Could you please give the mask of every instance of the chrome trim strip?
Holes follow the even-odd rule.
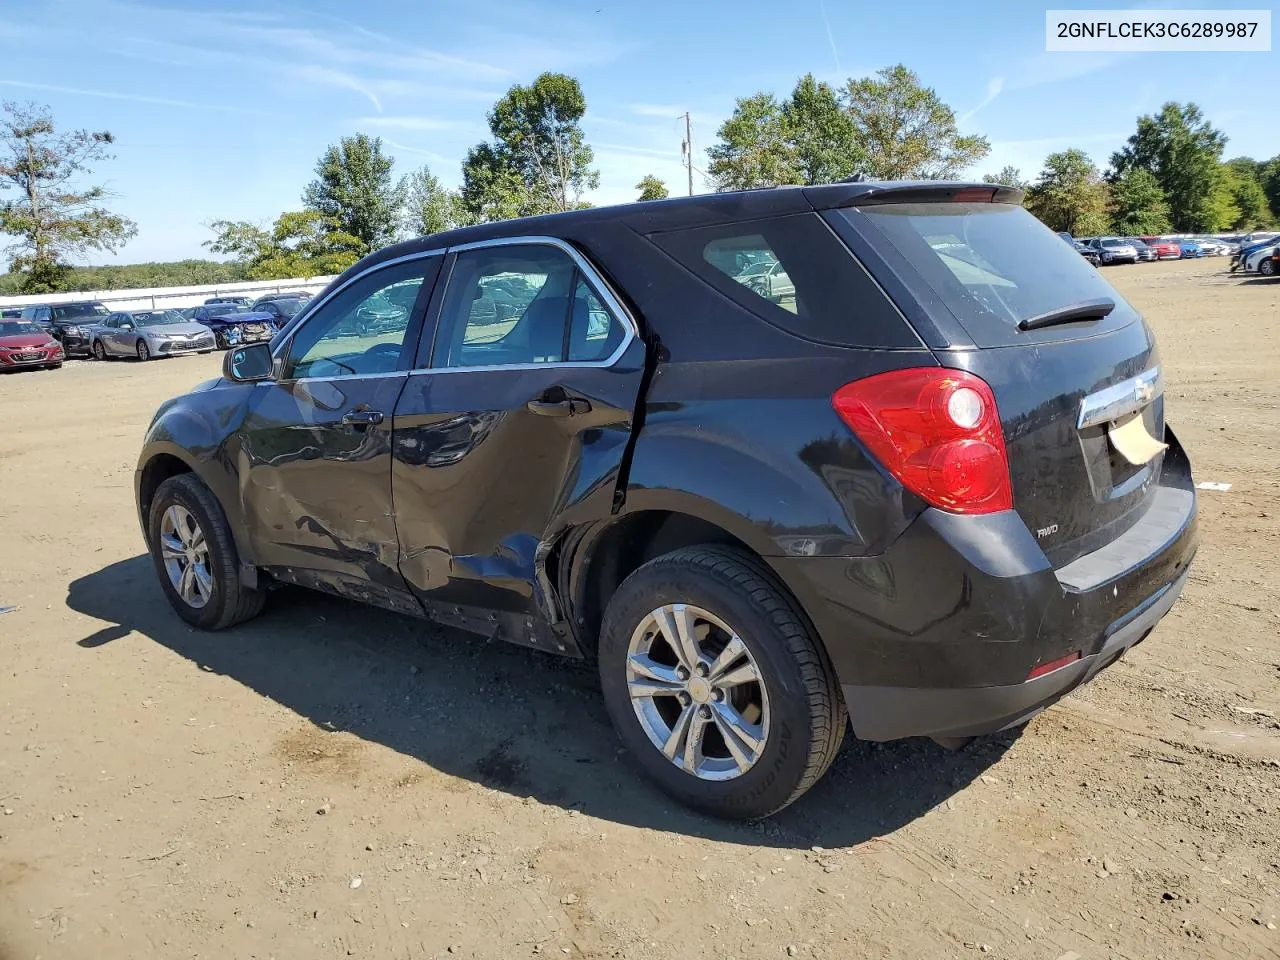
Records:
[[[304,383],[317,381],[334,382],[357,380],[365,380],[384,379],[398,377],[407,377],[411,371],[400,371],[366,374],[353,374],[328,377],[311,377],[295,378],[286,380],[268,379],[254,382],[258,384],[271,384],[275,385]]]
[[[1163,393],[1163,382],[1159,367],[1154,367],[1138,375],[1108,387],[1082,398],[1077,424],[1078,429],[1100,425],[1143,408]]]

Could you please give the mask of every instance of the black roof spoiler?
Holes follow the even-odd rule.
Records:
[[[816,209],[828,209],[849,206],[863,206],[893,203],[984,202],[1019,204],[1025,195],[1022,190],[1006,185],[951,181],[877,181],[854,177],[839,183],[805,188],[805,196]]]

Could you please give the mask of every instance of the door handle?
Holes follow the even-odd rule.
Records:
[[[556,417],[566,417],[589,412],[591,408],[589,401],[581,399],[565,399],[557,401],[548,401],[532,400],[527,403],[527,408],[530,412],[541,416]]]
[[[365,411],[348,411],[341,419],[341,424],[348,426],[368,426],[382,424],[385,415],[380,411]]]

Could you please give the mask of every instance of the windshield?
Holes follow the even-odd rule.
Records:
[[[1121,247],[1130,245],[1129,241],[1117,239],[1106,239],[1102,241],[1103,246],[1110,247]]]
[[[865,218],[904,257],[946,307],[983,344],[1005,339],[997,330],[1016,326],[1020,321],[1095,298],[1124,302],[1098,271],[1021,206],[995,203],[913,203],[866,206],[844,216]],[[1110,238],[1105,245],[1124,243]]]
[[[19,336],[41,334],[43,333],[42,329],[33,323],[27,322],[4,321],[0,323],[0,337]]]
[[[99,303],[80,303],[76,304],[55,305],[50,309],[53,320],[85,319],[98,316],[105,316],[110,313],[105,306]]]
[[[136,325],[144,327],[186,323],[185,319],[174,310],[159,310],[138,312],[131,314]]]
[[[250,312],[248,307],[242,305],[231,303],[211,305],[206,308],[208,317],[217,317],[226,316]]]

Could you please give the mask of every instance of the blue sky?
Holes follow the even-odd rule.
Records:
[[[1044,5],[1015,2],[960,6],[940,0],[914,0],[910,4],[817,0],[716,2],[584,0],[324,0],[292,4],[261,0],[7,0],[0,8],[0,97],[49,104],[60,126],[111,130],[116,136],[115,159],[94,171],[117,195],[112,205],[139,224],[139,235],[114,259],[133,262],[205,255],[206,223],[221,218],[264,222],[300,205],[299,196],[325,146],[357,130],[381,136],[401,174],[426,162],[448,186],[457,184],[464,151],[487,135],[484,114],[505,89],[552,69],[579,77],[589,104],[585,125],[602,178],[594,203],[627,202],[642,175],[655,172],[676,192],[686,188],[680,157],[684,110],[693,115],[696,167],[736,98],[764,89],[785,94],[804,71],[834,83],[903,61],[955,109],[964,131],[987,135],[994,149],[974,175],[1012,164],[1033,177],[1046,153],[1078,145],[1101,165],[1134,129],[1136,117],[1170,100],[1194,100],[1230,139],[1226,156],[1280,154],[1280,125],[1275,114],[1276,53],[1073,54],[1044,52]],[[1196,6],[1162,1],[1160,9]],[[1246,77],[1270,77],[1255,86]]]

